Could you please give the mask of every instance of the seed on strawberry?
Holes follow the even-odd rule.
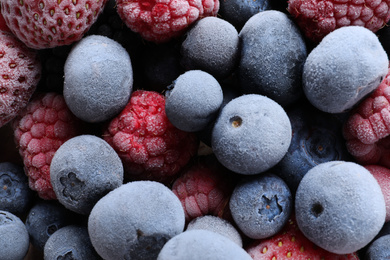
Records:
[[[81,39],[84,34],[88,31],[90,27],[97,19],[106,4],[107,0],[97,0],[93,1],[85,0],[59,0],[55,1],[47,0],[22,0],[18,1],[10,0],[5,0],[1,2],[1,12],[10,30],[23,42],[30,48],[39,49],[51,48],[57,46],[70,44]]]

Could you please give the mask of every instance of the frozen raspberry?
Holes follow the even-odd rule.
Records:
[[[315,42],[319,42],[326,35],[337,28],[345,26],[354,25],[363,26],[375,32],[384,26],[390,19],[390,0],[356,0],[352,1],[336,0],[288,0],[288,10],[293,16],[295,20],[307,38]]]
[[[343,134],[346,141],[347,149],[355,158],[359,163],[364,165],[371,164],[378,164],[386,167],[390,167],[390,82],[390,69],[385,78],[374,92],[364,100],[352,111],[350,116],[343,127]]]
[[[207,16],[216,16],[219,9],[219,0],[117,0],[117,11],[123,21],[131,30],[140,34],[146,40],[158,43],[166,42],[183,34],[186,28],[197,20]]]
[[[172,189],[181,202],[185,212],[186,221],[189,222],[194,219],[201,216],[210,215],[220,217],[225,219],[232,220],[229,208],[229,200],[234,188],[233,182],[236,177],[228,170],[219,163],[214,156],[207,156],[205,157],[198,157],[196,161],[182,172],[182,173],[173,184]]]
[[[81,39],[84,34],[88,31],[91,25],[95,22],[102,11],[107,0],[97,0],[93,1],[85,0],[59,0],[55,1],[49,0],[1,0],[1,12],[8,26],[13,33],[30,48],[39,49],[51,48],[57,46],[70,44]]]
[[[138,90],[132,93],[132,94],[129,102],[122,112],[110,122],[108,127],[105,131],[103,137],[116,151],[124,164],[125,174],[125,180],[150,180],[164,182],[172,181],[178,173],[190,160],[196,154],[199,144],[199,142],[195,134],[182,131],[172,125],[167,118],[165,111],[165,101],[164,96],[156,92],[150,91]]]
[[[19,152],[23,160],[25,171],[29,178],[29,184],[31,189],[37,191],[39,196],[44,199],[56,199],[50,180],[50,164],[55,152],[64,142],[80,133],[78,120],[70,111],[66,105],[63,96],[55,93],[46,93],[35,96],[21,113],[12,123],[14,133],[15,141],[19,148]]]
[[[0,127],[12,120],[27,104],[36,88],[41,76],[41,66],[38,57],[37,52],[29,49],[13,35],[8,32],[0,31]]]

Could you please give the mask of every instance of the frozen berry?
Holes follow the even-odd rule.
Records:
[[[365,255],[365,260],[370,260],[389,259],[390,257],[390,234],[386,235],[374,240],[373,242],[368,248]]]
[[[50,178],[54,191],[59,202],[69,209],[80,214],[89,214],[96,202],[110,191],[122,185],[123,183],[123,166],[119,157],[112,147],[101,138],[91,135],[79,135],[68,140],[60,146],[54,155],[50,167]]]
[[[117,42],[106,37],[97,35],[92,35],[84,38],[75,45],[70,52],[67,58],[64,69],[64,98],[69,108],[76,116],[84,121],[93,123],[100,122],[111,119],[115,116],[125,107],[129,100],[133,86],[133,72],[130,57],[126,50]]]
[[[195,134],[182,131],[172,125],[167,118],[165,111],[165,101],[164,96],[156,92],[150,91],[138,90],[132,93],[132,94],[129,102],[122,112],[110,122],[103,135],[104,139],[112,146],[122,160],[124,167],[126,180],[144,180],[146,179],[166,182],[172,180],[197,152],[199,142]]]

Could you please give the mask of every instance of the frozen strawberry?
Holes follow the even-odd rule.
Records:
[[[343,134],[346,141],[347,149],[355,158],[360,164],[377,164],[390,168],[390,81],[390,69],[388,74],[375,91],[364,100],[351,112],[350,116],[343,127]]]
[[[335,254],[327,251],[317,246],[305,237],[299,229],[294,217],[293,215],[282,230],[272,237],[262,240],[256,240],[246,248],[246,250],[254,260],[265,260],[288,259],[300,260],[313,259],[340,260],[357,260],[359,259],[356,253],[344,255]]]
[[[190,160],[196,153],[199,145],[199,141],[195,134],[182,131],[172,125],[167,118],[165,111],[165,101],[164,96],[156,92],[150,91],[138,90],[132,93],[132,94],[129,102],[119,115],[110,122],[103,135],[104,139],[115,149],[124,164],[125,174],[125,180],[150,180],[164,182],[169,182],[173,180],[179,172]]]
[[[197,20],[207,16],[216,16],[219,9],[219,0],[117,0],[117,11],[124,23],[133,31],[138,33],[146,40],[158,43],[166,42],[183,34],[186,29],[194,22]]]
[[[390,0],[362,0],[350,1],[328,0],[288,0],[288,10],[293,16],[293,18],[304,33],[306,37],[314,42],[320,42],[325,35],[337,28],[352,25],[363,26],[375,32],[387,24],[390,18]]]
[[[1,11],[6,23],[12,32],[22,41],[28,46],[32,48],[39,49],[51,48],[57,46],[68,45],[81,39],[82,37],[96,20],[103,9],[107,0],[58,0],[54,1],[50,0],[5,0],[1,2]]]
[[[41,76],[41,65],[39,61],[37,52],[28,48],[13,35],[10,32],[0,31],[0,127],[12,120],[27,104],[36,88]]]
[[[62,95],[54,93],[47,93],[45,94],[39,94],[33,98],[19,116],[15,118],[12,122],[14,133],[15,142],[19,148],[19,152],[23,160],[25,171],[29,178],[29,184],[31,189],[37,191],[39,196],[44,199],[56,199],[50,180],[50,164],[55,152],[64,142],[80,133],[80,122],[69,110]]]

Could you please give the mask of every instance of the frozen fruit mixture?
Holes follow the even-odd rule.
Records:
[[[0,259],[24,260],[59,259],[193,260],[360,259],[390,259],[390,39],[390,0],[46,0],[0,0]]]

